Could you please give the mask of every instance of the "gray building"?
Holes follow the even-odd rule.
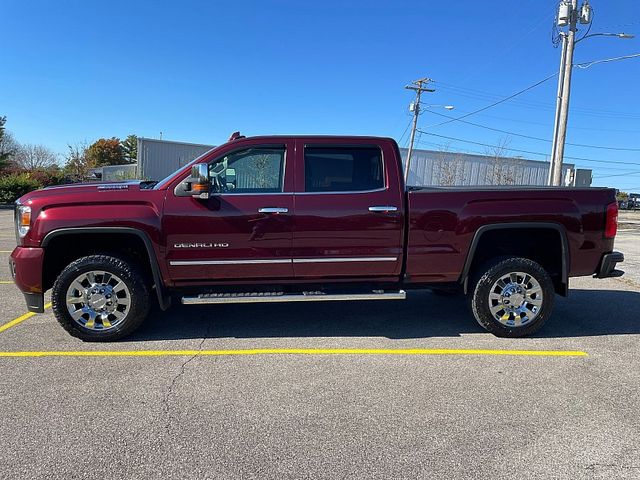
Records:
[[[138,153],[137,162],[137,174],[138,178],[146,180],[161,180],[170,174],[212,148],[214,146],[182,142],[169,141],[145,138],[138,138],[137,149]]]
[[[549,169],[549,162],[533,160],[517,157],[490,156],[457,152],[425,150],[414,150],[411,163],[407,184],[411,186],[449,186],[482,185],[546,185]],[[563,174],[564,184],[568,186],[573,185],[576,170],[575,165],[563,163]],[[404,161],[406,161],[407,149],[400,149]],[[581,179],[587,178],[583,175]]]
[[[408,184],[414,186],[515,185],[546,185],[549,168],[549,162],[512,157],[489,156],[455,152],[424,150],[414,150],[409,175]],[[138,138],[138,158],[137,175],[139,179],[160,180],[213,147],[208,145],[143,138]],[[563,164],[563,177],[567,186],[589,186],[591,182],[591,170],[576,170],[574,164]],[[407,149],[400,149],[404,162],[407,154]]]

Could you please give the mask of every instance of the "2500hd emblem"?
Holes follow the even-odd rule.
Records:
[[[213,242],[205,243],[201,243],[175,243],[173,248],[225,248],[230,245],[227,243],[211,243]]]

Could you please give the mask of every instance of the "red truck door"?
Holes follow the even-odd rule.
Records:
[[[293,277],[292,258],[293,179],[293,142],[282,140],[272,142],[255,139],[231,144],[228,150],[213,157],[209,162],[210,175],[215,175],[221,192],[212,194],[208,200],[176,196],[171,188],[167,193],[162,230],[165,235],[167,268],[173,281],[191,281],[273,279]]]
[[[399,277],[403,253],[403,198],[395,149],[391,143],[372,139],[349,139],[310,138],[296,140],[296,181],[293,265],[296,278],[306,279],[358,277],[368,278]]]

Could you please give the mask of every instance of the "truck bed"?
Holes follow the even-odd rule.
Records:
[[[596,272],[603,251],[608,252],[613,249],[613,239],[603,239],[606,205],[615,201],[615,190],[605,188],[506,187],[410,187],[407,192],[408,223],[406,274],[410,282],[451,282],[459,280],[469,258],[473,255],[473,239],[483,232],[500,227],[500,236],[513,235],[515,243],[518,236],[542,227],[548,227],[556,232],[562,245],[566,250],[566,276],[590,275]],[[553,239],[542,236],[540,244]]]

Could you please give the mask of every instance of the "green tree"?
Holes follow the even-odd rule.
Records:
[[[629,195],[627,192],[619,191],[616,194],[616,198],[618,202],[623,201],[627,201],[629,197]]]
[[[15,152],[16,143],[8,132],[6,132],[4,126],[6,122],[6,117],[2,116],[0,119],[0,170],[5,168],[9,165],[10,158]]]
[[[119,138],[113,137],[109,139],[102,138],[90,145],[86,152],[86,159],[89,164],[93,166],[98,167],[109,165],[116,165],[127,164]]]
[[[121,142],[121,146],[123,151],[124,156],[128,163],[135,163],[137,159],[137,142],[138,138],[136,134],[132,134],[127,136],[125,140]]]
[[[68,151],[65,157],[64,173],[76,180],[83,180],[88,174],[89,169],[93,167],[87,159],[87,152],[88,148],[86,144],[81,142],[73,145],[68,144]]]

